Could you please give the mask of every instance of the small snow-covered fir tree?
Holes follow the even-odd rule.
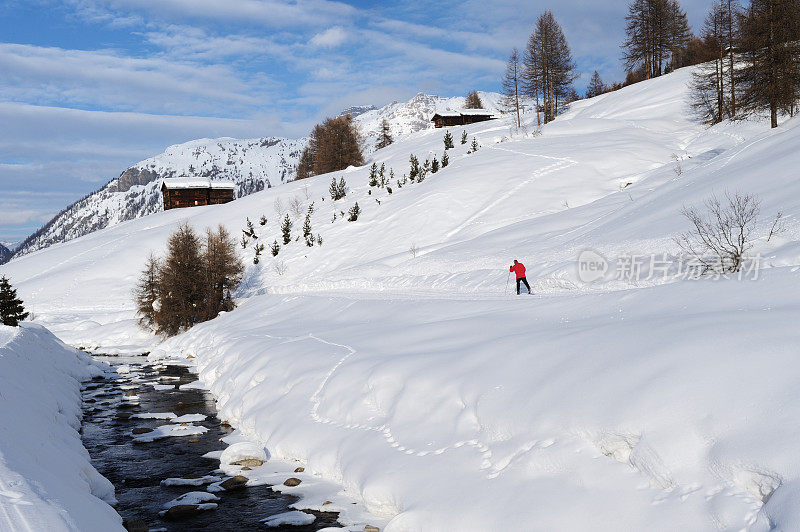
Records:
[[[280,246],[277,241],[276,239],[271,246],[270,250],[273,256],[277,256],[280,251]]]
[[[256,239],[258,238],[255,232],[255,229],[252,221],[248,217],[246,220],[246,227],[243,231],[244,235],[250,238],[254,238]]]
[[[384,118],[381,122],[379,136],[378,140],[376,144],[376,149],[380,149],[384,148],[393,143],[393,139],[390,132],[390,125],[387,119]]]
[[[417,157],[413,153],[410,157],[410,165],[409,178],[412,182],[416,179],[420,172],[419,161]]]
[[[254,266],[255,265],[259,264],[260,260],[260,256],[263,251],[264,251],[265,247],[263,244],[259,244],[257,243],[254,247],[255,253],[253,261]]]
[[[314,243],[314,235],[312,234],[311,219],[310,214],[307,214],[303,227],[303,235],[305,240],[308,247],[313,247]]]
[[[340,179],[338,183],[337,188],[338,199],[344,198],[347,194],[347,186],[345,181],[343,177],[340,177]]]
[[[467,143],[467,133],[464,129],[462,132],[461,139],[461,144],[463,145]]]
[[[438,172],[439,168],[439,162],[435,155],[431,163],[431,173],[435,173]]]
[[[478,151],[479,146],[476,138],[474,136],[471,145],[471,151],[474,152]]]
[[[443,168],[449,165],[449,156],[446,150],[442,157],[441,163],[441,167]]]
[[[265,215],[262,215],[259,222],[261,226],[265,226],[266,225],[268,220],[267,219]]]
[[[288,214],[286,214],[281,226],[281,229],[283,240],[284,245],[288,245],[291,240],[291,229],[292,225],[291,220]]]
[[[369,179],[369,186],[372,187],[378,186],[378,169],[377,164],[373,162],[370,168]]]
[[[357,221],[359,214],[360,216],[361,210],[357,202],[356,202],[354,206],[348,211],[349,216],[347,219],[351,222]]]
[[[448,129],[445,133],[443,141],[444,141],[444,146],[445,150],[451,149],[454,148],[453,138],[451,133]]]
[[[379,180],[379,186],[381,187],[385,187],[386,183],[385,170],[385,163],[382,163],[378,174]]]
[[[338,187],[337,182],[335,177],[331,177],[331,183],[329,188],[329,192],[332,199],[333,200],[335,201],[339,199],[338,192]]]
[[[27,318],[28,314],[22,304],[22,300],[17,297],[17,291],[11,285],[5,277],[0,277],[0,320],[4,325],[8,325],[15,328],[19,323]]]

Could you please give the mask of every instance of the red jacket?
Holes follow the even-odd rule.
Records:
[[[515,272],[516,276],[517,279],[524,278],[526,270],[525,266],[521,263],[517,262],[517,263],[511,266],[509,270],[509,271],[514,272]]]

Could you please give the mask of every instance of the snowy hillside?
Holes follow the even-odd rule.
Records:
[[[790,119],[774,132],[755,120],[706,128],[686,117],[686,88],[691,72],[684,70],[578,103],[538,135],[512,135],[504,119],[455,128],[449,165],[418,183],[403,182],[411,157],[442,160],[444,130],[414,129],[411,117],[394,145],[375,153],[366,166],[264,190],[229,204],[156,213],[18,258],[1,267],[42,322],[68,343],[109,351],[152,351],[151,358],[189,357],[219,402],[220,415],[236,427],[235,437],[266,448],[273,460],[300,460],[310,480],[293,490],[310,509],[322,504],[313,488],[314,475],[333,480],[381,520],[384,530],[791,530],[800,522],[800,465],[795,448],[800,435],[800,394],[797,390],[800,303],[796,296],[800,273],[800,183],[792,173],[800,163],[800,119]],[[222,223],[239,236],[247,218],[255,222],[261,244],[280,240],[279,221],[289,211],[295,238],[313,201],[312,232],[322,238],[322,246],[293,241],[254,265],[252,241],[242,253],[248,266],[237,309],[161,344],[136,327],[130,293],[149,251],[163,252],[168,235],[184,220],[200,230]],[[762,202],[755,250],[762,256],[758,278],[686,280],[676,268],[674,236],[688,227],[679,210],[729,190],[756,194]],[[587,248],[608,259],[609,276],[590,284],[580,280],[576,260]],[[512,258],[525,262],[535,295],[516,297],[507,283]],[[368,186],[369,167],[373,161],[395,173],[387,188]],[[333,203],[328,194],[331,177],[347,180],[347,197]],[[787,230],[767,241],[771,220],[782,211]],[[363,211],[356,222],[342,216],[357,202]],[[633,256],[641,258],[639,276],[628,269]],[[378,124],[381,117],[371,110],[360,119]],[[423,99],[418,106],[429,110],[440,104]],[[655,257],[669,265],[656,269]]]
[[[125,221],[142,217],[163,210],[159,184],[164,177],[192,176],[231,180],[238,184],[237,197],[242,197],[289,181],[294,178],[297,162],[307,139],[264,138],[242,140],[222,138],[218,139],[202,139],[171,146],[164,153],[137,163],[99,190],[83,198],[60,213],[41,229],[21,243],[17,252],[20,256],[56,243],[64,242]],[[372,107],[356,107],[345,110],[355,116],[364,140],[364,152],[368,155],[373,152],[381,122],[384,118],[389,121],[393,135],[399,137],[431,127],[430,118],[436,111],[463,108],[464,97],[445,98],[419,94],[408,102],[391,104],[379,109]],[[498,111],[499,94],[480,93],[486,109]]]

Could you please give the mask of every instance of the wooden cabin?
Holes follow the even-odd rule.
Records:
[[[164,210],[189,207],[227,203],[234,200],[236,184],[229,181],[216,181],[204,178],[169,178],[163,180],[161,189],[163,197]]]
[[[434,114],[431,120],[437,128],[457,126],[461,126],[484,121],[494,119],[494,117],[489,111],[482,109],[467,109],[459,111],[446,111]]]

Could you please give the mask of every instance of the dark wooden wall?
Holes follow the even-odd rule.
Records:
[[[480,122],[492,119],[491,117],[487,116],[461,115],[457,117],[451,116],[441,117],[437,117],[434,122],[436,128],[458,126]]]
[[[163,199],[164,203],[164,210],[176,208],[182,208],[214,204],[223,204],[234,200],[234,193],[233,189],[210,189],[200,188],[172,189],[162,188]]]

